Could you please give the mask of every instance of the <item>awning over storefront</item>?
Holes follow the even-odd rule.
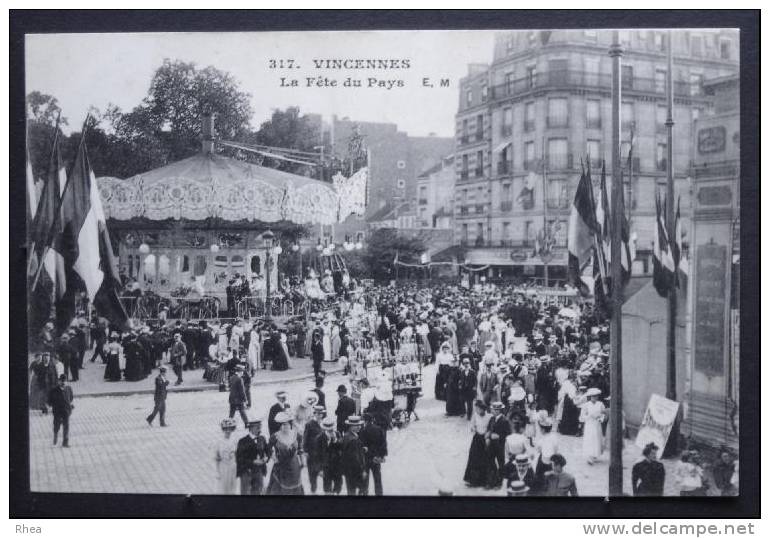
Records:
[[[543,265],[543,261],[540,256],[533,256],[533,248],[475,248],[467,251],[465,255],[465,260],[466,264],[479,265],[504,266],[539,266]],[[552,266],[567,266],[567,250],[554,250],[553,258],[547,263]]]

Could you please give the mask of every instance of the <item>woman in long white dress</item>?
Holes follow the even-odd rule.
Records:
[[[248,358],[249,364],[252,370],[252,374],[261,367],[260,362],[261,364],[260,350],[261,348],[260,333],[255,323],[250,332],[248,354]]]
[[[323,325],[323,329],[322,342],[324,353],[324,362],[330,362],[334,360],[332,356],[331,335],[331,326],[330,321],[326,320]]]
[[[602,425],[606,416],[604,404],[599,399],[601,392],[598,388],[593,388],[588,390],[586,394],[590,400],[584,403],[581,410],[581,417],[584,423],[583,444],[583,455],[586,457],[589,464],[593,464],[601,455],[603,451],[603,442]]]
[[[221,421],[221,426],[223,433],[223,438],[218,441],[215,451],[216,473],[217,477],[218,493],[227,495],[236,494],[237,479],[236,474],[237,469],[236,460],[237,441],[231,436],[236,427],[235,419],[227,418]]]

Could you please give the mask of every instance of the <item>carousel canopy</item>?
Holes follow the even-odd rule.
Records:
[[[124,180],[111,177],[102,177],[97,180],[103,206],[105,217],[123,221],[143,217],[153,220],[177,219],[198,220],[216,218],[232,221],[246,220],[267,222],[290,221],[299,224],[331,224],[337,222],[343,212],[347,213],[346,208],[340,206],[340,195],[347,190],[335,180],[335,186],[317,180],[256,165],[212,153],[201,153],[194,156]]]

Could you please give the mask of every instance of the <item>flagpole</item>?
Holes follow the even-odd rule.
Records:
[[[623,52],[619,42],[619,30],[613,30],[613,42],[608,53],[612,59],[612,82],[611,86],[612,104],[612,151],[611,234],[611,290],[612,312],[610,331],[610,386],[611,400],[609,424],[610,438],[609,497],[619,497],[623,495],[623,437],[622,414],[623,404],[622,381],[622,362],[621,327],[623,296],[621,266],[621,242],[622,216],[620,206],[622,185],[620,172],[621,161],[620,148],[621,132],[621,59]]]
[[[671,245],[674,231],[674,189],[673,114],[673,47],[672,32],[669,30],[667,38],[667,116],[666,124],[667,132],[667,159],[666,212],[665,216],[666,226],[666,232],[669,239],[669,249],[671,253]],[[676,376],[676,327],[677,305],[677,287],[672,285],[669,291],[667,299],[668,305],[667,342],[666,383],[666,398],[677,401]],[[676,421],[669,438],[667,454],[676,453],[678,442],[678,425]],[[678,267],[674,266],[674,273],[676,279]]]
[[[547,289],[549,282],[548,265],[547,256],[542,255],[545,251],[545,247],[549,239],[547,233],[548,229],[547,212],[547,164],[545,152],[545,137],[543,137],[541,154],[542,152],[543,194],[543,245],[540,245],[541,253],[541,257],[544,269],[544,285]]]

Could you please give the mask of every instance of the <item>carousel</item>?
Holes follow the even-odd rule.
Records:
[[[126,284],[127,307],[132,317],[161,317],[160,311],[170,304],[188,301],[197,305],[197,312],[184,311],[187,317],[217,317],[233,282],[242,282],[244,286],[265,282],[275,290],[278,286],[277,261],[282,252],[280,238],[296,241],[304,225],[327,225],[336,223],[342,214],[340,200],[345,184],[338,177],[332,184],[239,160],[215,153],[213,137],[204,138],[201,152],[189,158],[125,179],[102,177],[97,179],[105,215],[113,242],[117,246],[120,275]]]

